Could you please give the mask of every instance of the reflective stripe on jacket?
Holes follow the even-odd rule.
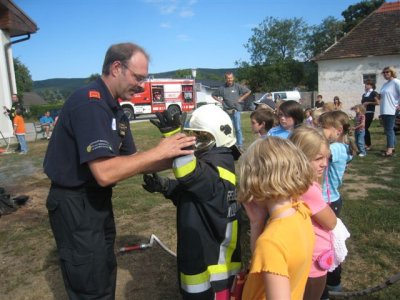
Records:
[[[234,275],[241,269],[240,254],[240,244],[239,235],[240,229],[238,218],[240,207],[236,200],[236,177],[234,169],[234,160],[230,149],[221,147],[205,152],[197,158],[193,155],[176,158],[173,163],[173,170],[176,180],[170,180],[170,187],[165,196],[173,201],[177,208],[177,226],[178,240],[177,253],[180,288],[187,293],[203,293],[211,288],[216,292],[225,289],[229,289]]]

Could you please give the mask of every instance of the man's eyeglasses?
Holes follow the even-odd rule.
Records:
[[[136,82],[141,83],[143,83],[147,78],[147,74],[146,76],[138,74],[131,70],[126,64],[122,63],[121,64],[122,66],[130,72],[132,77],[134,78]]]

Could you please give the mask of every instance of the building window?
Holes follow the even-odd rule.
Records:
[[[363,83],[365,84],[366,81],[369,80],[373,82],[375,85],[376,83],[376,74],[363,74]]]

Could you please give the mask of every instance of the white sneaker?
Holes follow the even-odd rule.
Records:
[[[357,156],[361,157],[365,157],[367,155],[362,153],[361,153]]]

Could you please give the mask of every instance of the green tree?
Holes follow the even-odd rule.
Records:
[[[21,101],[23,101],[23,93],[28,92],[32,91],[33,87],[33,83],[29,69],[17,58],[14,58],[14,67],[16,83],[18,92],[18,96]]]
[[[304,63],[291,59],[286,59],[270,64],[259,64],[251,65],[245,61],[241,63],[237,73],[238,80],[246,80],[248,87],[254,92],[289,90],[300,87],[304,87],[306,83],[305,79],[307,78],[304,67]]]
[[[90,75],[85,81],[87,83],[91,83],[89,82],[95,81],[102,76],[98,73],[94,73]]]
[[[305,44],[304,51],[306,53],[306,57],[309,59],[321,53],[333,44],[335,43],[335,41],[343,36],[343,30],[344,22],[338,20],[333,17],[328,17],[324,19],[320,25],[310,27],[309,33],[307,35],[306,39],[307,43]]]
[[[257,64],[273,63],[289,59],[300,58],[304,57],[304,42],[308,27],[301,18],[296,18],[279,20],[272,17],[270,17],[263,20],[258,27],[252,29],[253,34],[246,44],[244,45],[247,49],[251,56],[251,64]]]
[[[345,32],[349,32],[353,28],[361,21],[379,7],[386,1],[384,0],[364,0],[356,4],[350,5],[345,11],[341,12],[345,23],[343,28]]]
[[[181,70],[176,70],[174,75],[173,78],[187,78],[191,77],[191,69],[179,69]]]
[[[44,89],[40,90],[37,92],[46,102],[51,103],[56,103],[61,102],[65,100],[65,98],[58,88],[46,88],[48,89]]]

